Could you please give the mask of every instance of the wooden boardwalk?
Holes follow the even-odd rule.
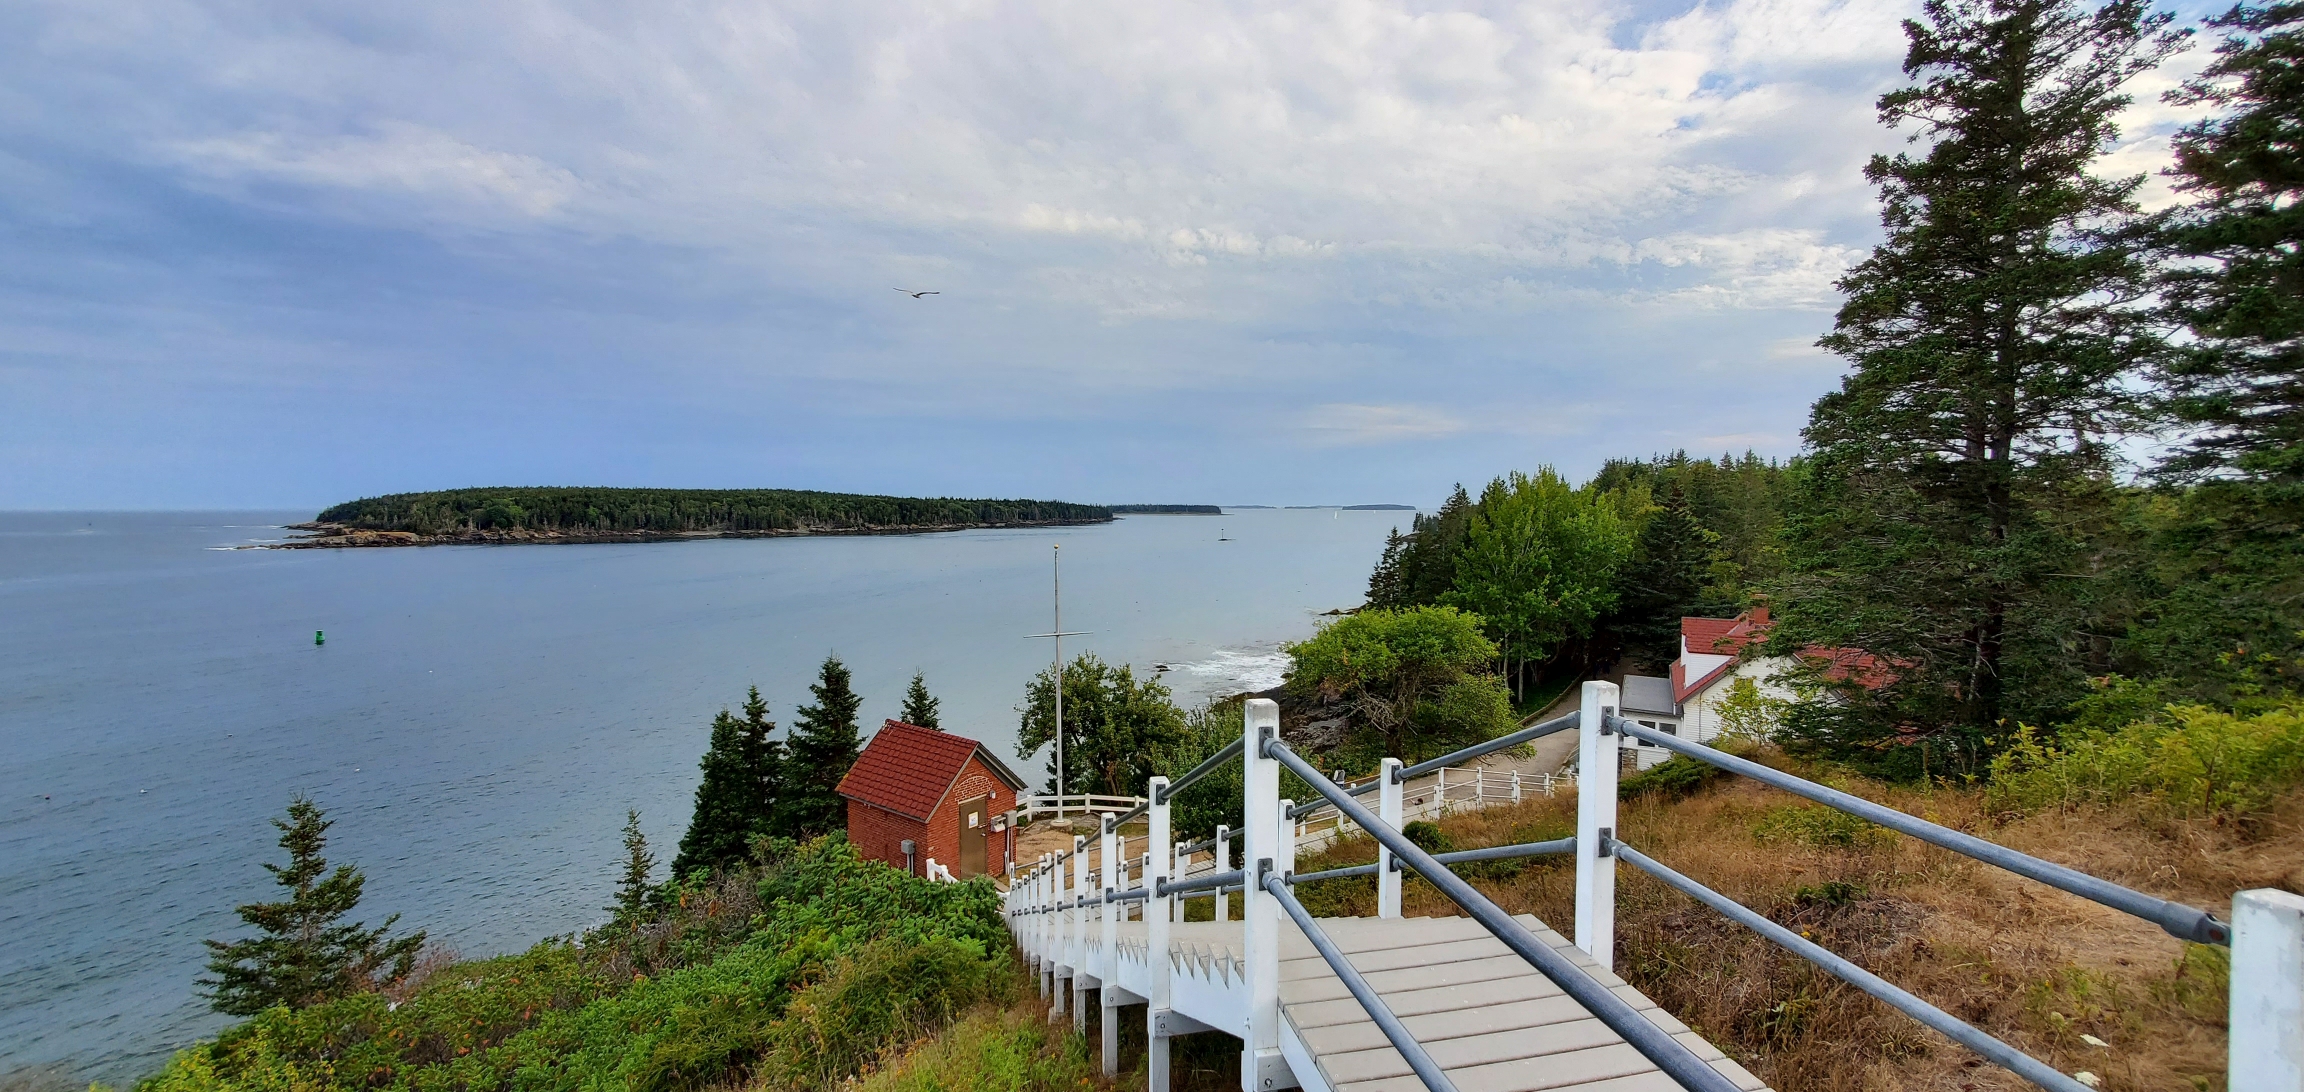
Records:
[[[1469,918],[1321,919],[1320,925],[1462,1092],[1533,1092],[1585,1088],[1595,1092],[1662,1092],[1680,1087],[1543,975]],[[1280,957],[1281,1047],[1300,1085],[1318,1092],[1421,1092],[1423,1085],[1341,981],[1292,923],[1282,921]],[[1241,923],[1170,923],[1171,1008],[1198,1025],[1244,1036],[1246,1018]],[[1150,966],[1145,922],[1116,922],[1116,961],[1107,964],[1093,926],[1073,950],[1086,972],[1057,963],[1052,969],[1061,989],[1077,974],[1083,987],[1111,987],[1121,1003],[1138,1003],[1149,991]],[[1536,918],[1522,915],[1517,920],[1747,1092],[1765,1089],[1758,1079]],[[1115,980],[1104,984],[1094,971],[1112,966]]]

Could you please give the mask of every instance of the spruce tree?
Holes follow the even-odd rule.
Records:
[[[2135,247],[2115,230],[2131,219],[2140,178],[2100,178],[2091,170],[2115,138],[2124,82],[2166,57],[2179,39],[2141,0],[2113,0],[2089,11],[2071,0],[1928,0],[1923,19],[1907,22],[1909,86],[1885,94],[1878,105],[1885,124],[1911,126],[1927,152],[1874,157],[1865,172],[1881,191],[1886,239],[1839,283],[1847,299],[1823,345],[1855,365],[1839,389],[1816,402],[1805,434],[1812,451],[1787,529],[1788,591],[1779,648],[1809,641],[1864,648],[1895,663],[1897,682],[1882,694],[1848,693],[1872,739],[1913,726],[1971,770],[2004,718],[2052,715],[2084,686],[2087,669],[2065,641],[2087,625],[2085,530],[2104,515],[2112,451],[2106,440],[2133,419],[2132,379],[2163,349],[2142,306],[2148,272]]]
[[[939,714],[940,701],[929,694],[925,686],[923,673],[916,671],[904,698],[898,719],[904,723],[920,727],[941,730]]]
[[[780,812],[780,833],[803,839],[845,828],[845,806],[836,789],[861,752],[862,744],[857,718],[861,700],[852,688],[851,674],[836,656],[828,656],[820,668],[820,679],[809,687],[816,704],[799,708],[789,740],[790,774]]]
[[[1410,539],[1403,536],[1395,526],[1388,534],[1384,549],[1376,566],[1370,575],[1366,596],[1368,608],[1377,609],[1396,609],[1407,604],[1403,601],[1405,593],[1402,569],[1402,555]]]
[[[2159,468],[2169,480],[2193,483],[2157,528],[2146,584],[2154,589],[2126,643],[2184,696],[2223,704],[2259,691],[2290,691],[2304,682],[2304,519],[2304,4],[2239,5],[2208,24],[2227,33],[2214,62],[2172,100],[2217,106],[2220,113],[2178,134],[2174,175],[2192,202],[2167,216],[2159,234],[2172,259],[2161,281],[2169,319],[2194,334],[2164,369],[2168,411],[2190,440]]]
[[[1705,602],[1705,578],[1711,566],[1719,537],[1697,524],[1682,488],[1672,485],[1662,506],[1649,517],[1636,542],[1633,560],[1625,572],[1616,630],[1638,662],[1654,667],[1668,664],[1678,657],[1682,618],[1719,605]]]
[[[409,975],[426,938],[423,931],[388,941],[387,935],[400,916],[394,915],[374,929],[341,920],[359,904],[366,877],[350,864],[330,871],[323,855],[330,822],[313,800],[297,795],[287,809],[288,820],[272,819],[290,859],[287,865],[262,864],[289,896],[282,902],[242,904],[236,911],[243,922],[260,930],[260,936],[236,941],[205,940],[211,955],[207,968],[215,977],[198,981],[217,1012],[250,1017],[274,1006],[300,1007],[368,990]]]
[[[2172,99],[2184,104],[2212,103],[2222,112],[2178,134],[2174,175],[2193,202],[2167,219],[2161,237],[2176,259],[2161,281],[2173,317],[2199,337],[2173,358],[2167,372],[2175,417],[2190,431],[2191,443],[2170,460],[2166,469],[2261,481],[2304,480],[2304,4],[2240,5],[2208,23],[2228,33],[2215,62]]]
[[[700,761],[701,776],[689,827],[680,842],[672,869],[674,879],[683,879],[696,872],[722,869],[746,860],[753,837],[775,834],[783,767],[781,745],[770,736],[776,726],[766,718],[767,706],[756,687],[751,688],[740,719],[723,708],[713,720],[709,747]]]
[[[623,873],[618,883],[615,904],[609,908],[616,916],[617,922],[633,922],[646,910],[652,895],[651,875],[655,862],[639,823],[639,812],[635,809],[629,809],[623,836],[626,859]]]

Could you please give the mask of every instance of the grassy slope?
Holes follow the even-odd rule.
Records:
[[[2096,1072],[2110,1090],[2222,1087],[2224,962],[2221,951],[2186,946],[2147,924],[1888,832],[1826,822],[1786,794],[1734,780],[1716,783],[1683,801],[1628,801],[1620,814],[1625,838],[1658,859],[1812,937],[1926,999],[2065,1069]],[[2029,1088],[1889,1009],[1628,868],[1620,870],[1617,970],[1783,1091]],[[2166,819],[2128,805],[2003,818],[1986,815],[1981,793],[1957,790],[1911,791],[1843,778],[1840,786],[1957,828],[2169,898],[2205,907],[2226,907],[2235,890],[2304,881],[2304,789],[2290,792],[2247,822]],[[1574,829],[1573,796],[1454,816],[1441,825],[1457,846],[1470,847],[1552,837]],[[1572,920],[1573,867],[1557,859],[1475,880],[1503,906],[1561,924]],[[1372,914],[1373,881],[1345,880],[1306,890],[1318,914]],[[1449,915],[1455,909],[1429,887],[1411,880],[1405,898],[1409,915]],[[1298,864],[1306,871],[1373,858],[1364,840]]]

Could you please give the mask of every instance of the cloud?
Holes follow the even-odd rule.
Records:
[[[1326,404],[1313,407],[1302,415],[1297,427],[1319,446],[1338,446],[1392,443],[1445,437],[1462,431],[1468,426],[1454,415],[1427,406],[1401,405]]]
[[[455,205],[542,218],[559,211],[584,190],[574,173],[533,157],[482,148],[420,125],[387,121],[372,134],[301,138],[278,132],[248,132],[167,143],[163,146],[193,171],[213,178],[274,180],[319,188],[424,198]]]

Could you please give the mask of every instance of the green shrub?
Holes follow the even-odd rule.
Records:
[[[887,1069],[868,1076],[853,1086],[853,1092],[1076,1092],[1097,1082],[1083,1038],[1053,1026],[1035,1013],[979,1010]]]
[[[1645,795],[1653,795],[1658,801],[1666,802],[1687,798],[1723,775],[1723,771],[1712,765],[1682,756],[1675,756],[1662,763],[1621,780],[1618,787],[1619,800],[1628,800]]]
[[[1402,835],[1413,844],[1428,853],[1437,854],[1455,852],[1458,848],[1450,836],[1436,823],[1425,819],[1408,822],[1402,829]]]
[[[1881,844],[1893,838],[1892,832],[1860,818],[1829,807],[1812,805],[1791,805],[1766,811],[1753,825],[1753,835],[1763,843],[1791,842],[1812,848],[1842,847],[1867,848]]]
[[[1997,809],[2024,811],[2146,796],[2177,815],[2226,815],[2247,813],[2266,807],[2279,790],[2304,779],[2304,708],[2291,704],[2246,717],[2198,706],[2170,706],[2159,717],[2133,721],[2116,728],[2082,728],[2051,744],[2029,727],[2020,729],[2013,743],[1993,762],[1988,799]]]
[[[552,940],[520,955],[464,964],[436,973],[402,1003],[371,993],[298,1010],[271,1009],[208,1043],[181,1052],[138,1092],[331,1092],[338,1089],[405,1089],[411,1092],[517,1092],[686,1089],[740,1079],[758,1061],[781,1049],[788,1060],[812,1049],[813,1072],[787,1083],[827,1086],[897,1036],[940,1022],[982,996],[1007,972],[1007,942],[998,895],[986,880],[940,885],[861,858],[842,838],[826,838],[801,847],[763,872],[751,932],[739,944],[697,944],[698,961],[653,976],[636,972],[623,942],[596,933],[588,945]]]

